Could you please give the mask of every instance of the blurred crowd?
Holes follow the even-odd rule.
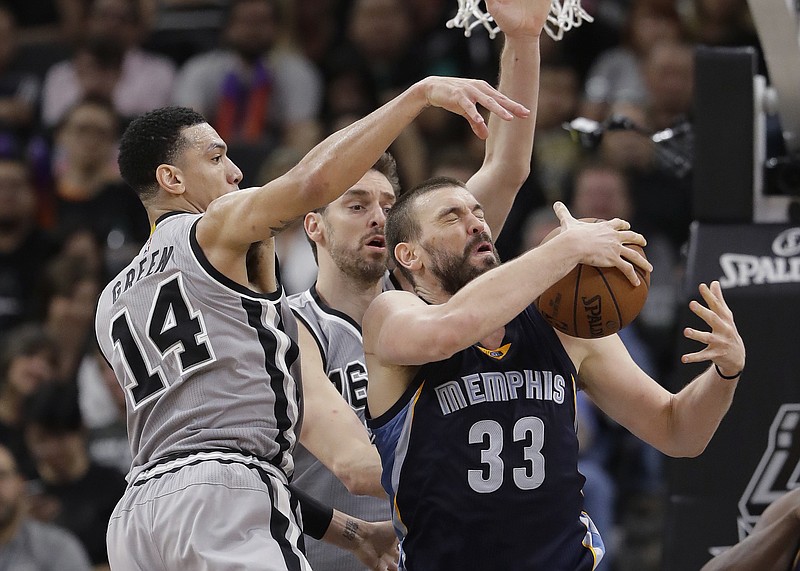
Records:
[[[105,525],[123,489],[129,461],[122,390],[97,350],[92,331],[96,298],[106,281],[125,265],[148,237],[149,224],[141,203],[120,179],[116,163],[117,140],[128,121],[145,111],[170,104],[189,106],[203,113],[229,145],[229,154],[245,174],[244,186],[263,184],[285,172],[322,137],[362,116],[426,75],[451,75],[496,81],[501,38],[493,40],[478,27],[469,39],[444,24],[456,13],[457,0],[31,0],[0,5],[0,503],[0,558],[16,556],[25,526],[55,526],[48,538],[72,533],[93,568],[105,567]],[[648,302],[637,321],[623,331],[623,338],[640,365],[658,380],[667,377],[678,360],[673,350],[685,243],[691,219],[691,172],[676,167],[673,156],[691,157],[694,46],[759,46],[745,0],[582,0],[595,21],[570,31],[561,42],[542,37],[541,87],[531,175],[520,192],[497,246],[504,260],[534,246],[557,224],[550,208],[555,199],[566,202],[576,217],[628,219],[648,240],[647,255],[655,267]],[[658,499],[665,489],[660,457],[599,414],[588,401],[581,403],[583,463],[592,515],[617,531],[610,541],[618,569],[643,569],[658,557]],[[440,110],[428,110],[392,145],[403,187],[408,188],[435,174],[467,179],[479,168],[485,149],[460,119]],[[300,227],[289,229],[277,239],[282,276],[290,294],[312,285],[317,267]],[[608,130],[594,145],[582,145],[562,125],[578,117],[623,123],[632,128]],[[648,135],[668,127],[680,133],[668,153]],[[18,482],[9,471],[27,483],[24,498],[5,490]],[[631,561],[637,533],[647,553]],[[28,506],[25,523],[15,516],[23,500]]]

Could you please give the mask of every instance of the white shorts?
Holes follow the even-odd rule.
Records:
[[[296,501],[291,499],[285,480],[276,468],[266,472],[236,461],[207,460],[164,473],[128,488],[110,518],[107,537],[109,560],[113,571],[234,571],[310,571],[310,566],[304,554],[302,534]]]

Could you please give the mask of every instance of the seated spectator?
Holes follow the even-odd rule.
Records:
[[[35,472],[33,461],[24,442],[23,425],[23,408],[26,399],[42,385],[53,381],[56,375],[58,352],[57,345],[50,335],[38,324],[29,323],[11,330],[0,347],[0,443],[15,456],[17,466],[28,477],[32,477]]]
[[[193,108],[206,116],[222,138],[228,142],[231,157],[245,173],[255,173],[268,152],[279,145],[290,146],[304,153],[319,140],[320,134],[316,119],[320,110],[323,86],[320,73],[303,55],[277,46],[278,32],[284,21],[280,2],[276,0],[231,0],[223,29],[223,47],[189,58],[180,69],[173,96],[173,103]]]
[[[123,118],[130,119],[144,112],[167,104],[171,95],[175,73],[175,65],[168,58],[145,51],[139,46],[145,32],[139,2],[127,0],[92,0],[86,17],[83,44],[108,46],[104,49],[106,53],[118,52],[121,59],[115,78],[106,88],[110,91],[114,107]],[[55,126],[73,105],[91,92],[87,90],[87,81],[98,83],[100,79],[90,73],[97,70],[90,67],[88,80],[85,62],[73,58],[59,63],[50,68],[45,77],[42,95],[42,123],[49,128]]]
[[[8,448],[0,443],[0,525],[0,568],[13,570],[58,571],[88,571],[92,568],[85,550],[72,533],[54,525],[35,521],[26,514],[27,500],[26,485],[24,479],[18,470],[16,461]]]
[[[218,44],[227,0],[139,0],[143,5],[146,28],[149,32],[143,44],[147,49],[164,55],[180,66],[188,59],[196,54],[216,48]]]
[[[31,515],[42,521],[62,526],[76,535],[88,553],[93,566],[108,565],[106,542],[106,531],[109,519],[126,486],[124,476],[115,469],[98,465],[92,460],[88,451],[86,430],[81,417],[75,385],[58,383],[43,387],[31,395],[25,405],[25,438],[35,462],[38,478],[30,484],[33,494],[31,498]]]
[[[46,264],[57,254],[57,244],[36,225],[36,198],[27,164],[23,159],[15,157],[0,157],[0,341],[15,326],[34,317],[37,303],[36,294]]]
[[[55,133],[51,164],[53,189],[46,198],[45,211],[41,223],[63,238],[77,230],[83,229],[92,231],[103,246],[108,246],[110,255],[116,253],[118,259],[128,260],[133,252],[137,252],[147,238],[148,223],[144,209],[133,191],[122,182],[116,163],[117,142],[119,137],[120,119],[109,102],[100,98],[91,98],[79,102],[67,112]]]
[[[130,468],[132,459],[127,436],[125,392],[99,350],[96,346],[82,361],[77,374],[77,381],[81,413],[88,432],[88,443],[90,458],[99,464],[117,469],[121,474],[127,474]]]
[[[601,121],[605,119],[614,105],[620,103],[644,104],[647,95],[642,74],[643,61],[651,47],[663,40],[678,40],[682,34],[682,23],[672,0],[639,0],[630,7],[623,43],[619,46],[601,53],[592,65],[585,83],[585,91],[580,115]]]
[[[95,306],[101,287],[101,276],[92,271],[92,262],[82,257],[61,255],[48,265],[44,282],[42,298],[42,321],[46,329],[55,340],[58,348],[58,369],[55,376],[60,380],[66,382],[73,380],[81,362],[95,344],[93,328]]]
[[[7,6],[0,4],[0,132],[8,133],[21,142],[27,139],[37,122],[36,113],[40,87],[39,78],[32,72],[22,67],[17,59],[18,47],[17,36],[18,32],[13,14]]]

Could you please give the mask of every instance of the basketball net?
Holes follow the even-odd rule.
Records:
[[[549,36],[557,41],[562,39],[564,33],[575,27],[579,27],[584,21],[593,22],[593,17],[584,10],[581,5],[581,0],[551,0],[551,10],[544,27]],[[469,37],[475,27],[482,25],[488,31],[490,38],[494,38],[501,29],[494,24],[493,16],[481,9],[480,5],[484,0],[458,0],[459,9],[456,15],[446,23],[448,28],[463,28],[465,36]]]

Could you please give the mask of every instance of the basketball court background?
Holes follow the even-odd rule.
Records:
[[[691,231],[679,324],[703,329],[704,324],[686,308],[689,299],[699,299],[697,284],[719,279],[747,348],[747,364],[731,408],[706,451],[696,459],[667,459],[668,502],[664,532],[663,569],[670,571],[696,571],[716,553],[744,538],[768,504],[791,488],[800,486],[800,217],[798,211],[800,192],[800,47],[797,4],[792,0],[749,0],[770,73],[771,97],[765,79],[754,75],[755,66],[753,50],[698,49],[696,57],[694,223]],[[679,365],[667,388],[677,391],[708,366]],[[768,149],[768,121],[779,120],[778,145]],[[679,336],[675,358],[700,346]],[[781,156],[769,156],[778,148]]]

